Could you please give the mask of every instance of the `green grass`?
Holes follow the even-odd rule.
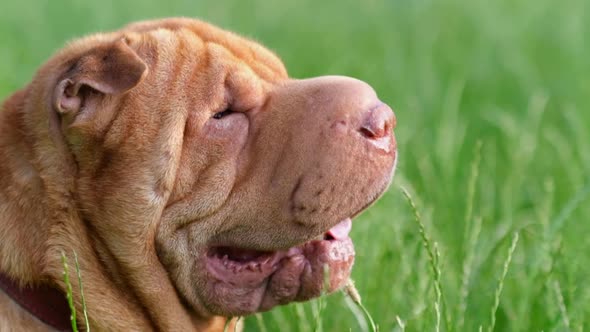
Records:
[[[73,286],[70,279],[70,270],[68,262],[68,258],[62,250],[61,255],[61,259],[63,267],[63,277],[66,288],[66,297],[71,314],[70,318],[71,326],[73,332],[78,332],[78,321],[79,321],[76,317],[76,312],[74,302],[75,302],[74,297],[75,295],[72,288]],[[80,300],[82,304],[82,310],[84,326],[84,331],[88,332],[92,331],[90,329],[85,300],[82,281],[81,272],[76,252],[73,252],[73,254],[75,265],[75,269],[79,288],[79,292]]]
[[[30,80],[36,68],[67,40],[90,32],[116,28],[132,20],[175,15],[200,17],[258,40],[278,52],[295,78],[338,73],[358,77],[373,85],[382,99],[394,108],[398,117],[399,167],[393,186],[383,199],[355,222],[352,234],[358,252],[352,278],[380,331],[431,331],[436,329],[462,331],[488,330],[503,331],[580,331],[590,329],[590,91],[590,2],[583,0],[486,0],[312,1],[182,1],[36,1],[24,0],[3,2],[0,17],[0,96],[4,97]],[[246,331],[312,331],[316,323],[314,303],[291,305],[245,319]],[[326,298],[320,323],[323,331],[369,330],[368,324],[341,293]],[[426,250],[412,211],[398,187],[405,186],[412,195],[433,251]],[[518,234],[518,246],[512,247],[514,234]]]

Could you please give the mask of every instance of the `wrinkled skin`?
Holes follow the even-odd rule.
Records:
[[[341,288],[348,278],[354,259],[354,249],[348,234],[351,219],[377,199],[390,183],[396,163],[395,120],[393,113],[366,83],[346,77],[322,77],[304,80],[290,79],[280,59],[260,45],[204,23],[183,18],[135,23],[117,32],[78,40],[61,51],[40,70],[32,84],[6,102],[2,112],[7,124],[2,130],[13,134],[0,137],[0,152],[4,158],[20,158],[17,164],[28,169],[28,180],[44,184],[25,196],[35,200],[45,196],[43,208],[53,211],[38,227],[47,228],[52,235],[32,236],[25,249],[15,249],[17,236],[21,242],[27,227],[3,223],[23,231],[6,239],[16,258],[2,257],[0,269],[26,283],[48,278],[60,285],[57,250],[78,251],[89,286],[102,289],[86,293],[92,323],[98,330],[133,328],[171,330],[220,330],[223,322],[215,316],[243,315],[270,309],[277,305],[314,298],[322,292],[325,270],[329,276],[328,292]],[[16,168],[9,165],[0,169],[17,183]],[[11,215],[24,218],[30,213],[10,205]],[[25,142],[15,148],[9,144],[20,139]],[[123,315],[130,325],[117,319]]]

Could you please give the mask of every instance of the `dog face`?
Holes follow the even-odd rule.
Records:
[[[395,119],[390,108],[378,100],[372,88],[360,81],[343,77],[322,77],[304,80],[290,79],[278,57],[259,45],[201,22],[185,19],[139,22],[118,32],[90,37],[71,44],[47,64],[39,86],[50,87],[42,91],[54,112],[50,120],[56,139],[63,140],[76,173],[74,196],[98,254],[116,283],[129,286],[141,301],[155,301],[160,285],[169,284],[185,306],[202,318],[214,315],[241,315],[269,309],[277,305],[310,299],[321,294],[327,271],[329,292],[339,288],[347,281],[354,259],[354,248],[348,235],[352,219],[380,196],[391,181],[396,160]]]

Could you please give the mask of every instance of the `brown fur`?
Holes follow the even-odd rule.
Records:
[[[392,150],[381,154],[345,135],[333,143],[326,131],[339,126],[356,130],[359,119],[349,108],[365,109],[377,99],[365,83],[337,78],[308,81],[289,80],[281,60],[260,45],[207,24],[186,18],[135,23],[117,32],[95,35],[72,42],[41,68],[31,83],[3,103],[0,121],[0,270],[23,284],[48,284],[64,289],[60,253],[65,252],[71,260],[75,251],[80,261],[91,326],[98,331],[131,330],[220,331],[226,319],[215,315],[224,308],[212,308],[200,292],[203,287],[197,268],[191,263],[193,252],[213,241],[262,250],[286,249],[317,236],[342,219],[357,214],[381,194],[389,182],[395,157],[395,141]],[[16,309],[0,291],[0,330],[7,326],[30,331],[39,322]],[[247,112],[248,124],[242,119],[231,122],[210,122],[211,116],[229,106],[236,112]],[[77,309],[81,308],[76,278],[72,275]],[[312,115],[302,115],[301,110],[313,110]]]

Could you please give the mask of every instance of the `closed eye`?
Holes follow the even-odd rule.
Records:
[[[226,116],[231,114],[235,112],[229,109],[227,109],[221,112],[215,113],[213,116],[214,119],[221,119]]]

